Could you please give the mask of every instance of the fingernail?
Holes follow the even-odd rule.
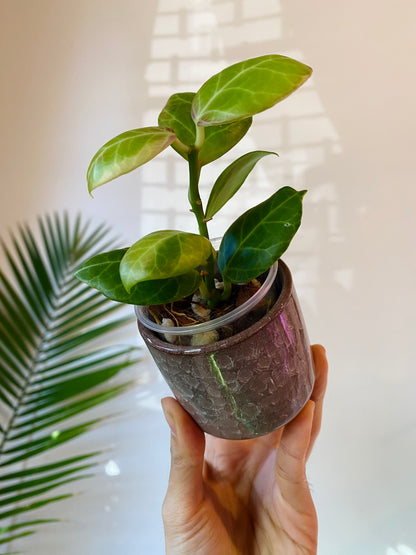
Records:
[[[168,424],[171,431],[172,435],[176,437],[177,433],[176,427],[175,420],[173,416],[165,405],[164,399],[162,399],[161,403],[165,418]]]

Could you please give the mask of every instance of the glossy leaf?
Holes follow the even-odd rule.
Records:
[[[206,218],[210,219],[230,200],[243,184],[246,179],[254,167],[261,158],[276,153],[264,151],[256,151],[245,154],[236,160],[223,171],[217,179],[213,187],[208,200],[206,211]]]
[[[172,130],[159,127],[148,127],[125,132],[115,137],[102,146],[94,156],[89,166],[87,173],[88,188],[90,193],[95,189],[101,185],[133,170],[149,161],[166,148],[177,138]]]
[[[131,347],[96,347],[101,344],[108,344],[110,332],[132,320],[116,313],[121,307],[106,299],[97,300],[90,288],[73,277],[72,272],[88,255],[92,255],[111,242],[106,226],[91,227],[77,218],[73,222],[66,216],[55,215],[38,219],[39,229],[35,231],[23,224],[9,241],[10,246],[3,246],[7,268],[0,276],[0,441],[0,478],[1,486],[0,543],[5,543],[34,532],[38,524],[54,521],[51,519],[25,519],[25,513],[69,497],[70,494],[43,498],[46,492],[83,477],[85,469],[96,464],[97,452],[80,454],[69,459],[59,458],[59,446],[78,437],[103,421],[103,416],[85,422],[81,417],[85,411],[115,397],[128,388],[128,382],[123,381],[109,387],[108,382],[138,359]],[[58,452],[48,465],[31,463],[36,455],[38,461],[51,449]],[[11,525],[3,520],[15,517],[19,520]],[[24,461],[26,467],[20,470],[15,465]],[[80,466],[76,463],[87,459],[92,462]],[[20,527],[26,531],[16,533]]]
[[[212,246],[209,240],[199,235],[173,230],[165,230],[151,233],[142,238],[129,248],[120,263],[120,274],[122,282],[127,291],[130,292],[133,286],[140,282],[170,278],[186,274],[201,266],[205,265],[213,250]]]
[[[205,128],[205,140],[199,154],[199,160],[202,166],[207,164],[221,157],[238,143],[245,135],[250,127],[253,119],[250,117],[238,121],[227,124],[209,127]]]
[[[107,297],[122,303],[136,304],[134,296],[126,291],[121,281],[119,270],[121,260],[129,248],[124,248],[96,255],[89,259],[76,269],[74,276],[81,281],[88,285],[97,289]]]
[[[191,106],[195,93],[189,92],[183,93],[176,93],[169,98],[165,106],[159,115],[158,120],[158,124],[163,127],[172,129],[177,137],[184,145],[193,146],[195,142],[196,136],[195,123],[191,116]]]
[[[82,265],[75,273],[76,277],[92,287],[96,288],[109,298],[118,302],[136,305],[142,305],[161,304],[178,300],[193,293],[199,286],[201,279],[199,272],[193,270],[185,274],[168,279],[151,280],[139,283],[128,293],[122,284],[119,270],[121,260],[128,249],[126,248],[95,256]]]
[[[270,108],[296,90],[311,74],[311,68],[291,58],[278,55],[266,55],[234,64],[215,75],[205,82],[196,94],[192,106],[192,116],[197,125],[205,126],[216,125],[241,119],[251,116]]]
[[[162,126],[171,128],[179,140],[188,147],[192,147],[195,143],[196,139],[196,127],[191,115],[191,111],[192,103],[195,93],[178,93],[171,96],[159,116],[158,124]],[[202,166],[211,162],[221,157],[238,143],[244,136],[250,127],[253,119],[249,117],[240,121],[208,128],[205,131],[205,139],[199,154],[199,161]],[[187,160],[187,152],[174,141],[171,146]]]
[[[226,232],[221,243],[218,256],[218,266],[224,278],[233,283],[239,283],[248,281],[258,276],[265,271],[277,260],[282,256],[300,225],[302,213],[302,199],[306,191],[297,191],[289,187],[285,187],[279,190],[264,202],[249,210],[237,219]]]

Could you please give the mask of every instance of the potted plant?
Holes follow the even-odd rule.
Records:
[[[253,115],[270,108],[296,90],[311,74],[311,68],[295,60],[281,55],[267,55],[236,63],[208,79],[196,93],[172,94],[159,116],[158,126],[136,129],[120,134],[101,147],[91,161],[87,174],[89,191],[146,163],[170,145],[187,162],[189,169],[188,199],[200,233],[166,230],[150,233],[130,247],[94,256],[76,271],[77,277],[116,301],[136,305],[139,329],[152,355],[176,397],[205,431],[221,437],[248,438],[267,433],[285,424],[299,412],[308,399],[313,387],[313,371],[306,332],[288,268],[280,259],[300,225],[304,192],[285,186],[235,220],[217,242],[209,240],[208,223],[239,189],[259,160],[274,153],[266,151],[252,151],[238,158],[221,173],[213,185],[205,207],[202,203],[199,190],[200,175],[205,165],[219,158],[239,142],[250,128]]]

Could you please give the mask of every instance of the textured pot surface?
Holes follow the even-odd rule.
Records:
[[[249,328],[231,337],[209,345],[194,347],[183,347],[168,344],[138,321],[139,330],[157,365],[176,398],[206,433],[229,439],[245,439],[267,434],[284,425],[298,414],[310,397],[314,381],[314,375],[309,342],[289,268],[280,260],[275,286],[279,292],[278,300],[264,317]]]

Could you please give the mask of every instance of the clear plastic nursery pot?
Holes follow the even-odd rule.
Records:
[[[314,375],[308,337],[289,269],[281,260],[269,270],[266,279],[256,294],[238,308],[215,320],[191,326],[175,328],[157,325],[149,316],[146,307],[136,307],[139,330],[154,360],[176,398],[204,431],[215,436],[230,439],[249,439],[269,433],[283,426],[299,413],[311,395],[314,381]],[[204,345],[198,344],[202,336],[215,330],[219,341]],[[230,327],[241,331],[227,337]],[[178,340],[176,345],[165,340],[166,333],[171,341]]]

